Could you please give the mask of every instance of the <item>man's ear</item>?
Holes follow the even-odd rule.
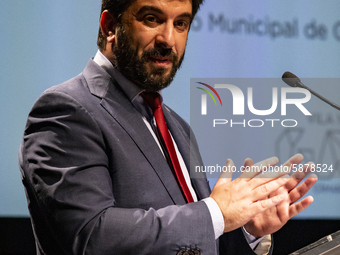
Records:
[[[109,13],[106,9],[102,14],[101,16],[100,23],[102,33],[105,38],[106,36],[107,42],[113,43],[115,39],[115,32],[116,24],[116,20],[111,13]]]

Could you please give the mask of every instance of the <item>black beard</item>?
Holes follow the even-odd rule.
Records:
[[[141,57],[138,56],[138,49],[134,49],[131,45],[132,38],[126,31],[122,25],[118,25],[117,42],[112,48],[115,57],[115,61],[114,65],[130,80],[144,90],[152,92],[158,91],[169,86],[182,63],[184,56],[184,54],[179,60],[177,55],[171,49],[160,46],[143,52]],[[146,61],[150,61],[150,57],[169,57],[172,63],[171,71],[169,75],[165,75],[166,69],[162,67],[153,67],[149,73],[147,70],[145,65]]]

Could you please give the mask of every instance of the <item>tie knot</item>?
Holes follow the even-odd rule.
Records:
[[[161,99],[159,94],[155,92],[142,92],[141,95],[146,103],[150,106],[150,107],[154,112],[157,108],[161,108]]]

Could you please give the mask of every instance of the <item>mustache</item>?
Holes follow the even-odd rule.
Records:
[[[178,57],[173,51],[172,48],[163,48],[159,47],[161,48],[155,48],[147,50],[143,52],[142,57],[145,61],[147,59],[150,57],[168,57],[172,60],[170,61],[177,61]]]

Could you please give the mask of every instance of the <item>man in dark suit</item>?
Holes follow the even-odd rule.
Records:
[[[104,0],[102,5],[101,26],[98,39],[99,50],[80,75],[62,84],[46,90],[34,105],[29,115],[19,155],[22,178],[26,191],[37,247],[38,254],[217,254],[216,240],[221,236],[221,254],[226,250],[230,254],[267,254],[273,246],[269,235],[282,227],[288,219],[295,215],[312,203],[312,198],[308,197],[295,204],[317,180],[312,178],[306,179],[302,185],[296,187],[306,174],[297,178],[279,178],[284,174],[278,174],[269,178],[254,178],[258,173],[247,173],[231,182],[231,173],[223,173],[212,192],[204,175],[199,178],[190,178],[190,169],[202,163],[197,144],[188,124],[167,106],[161,105],[175,156],[175,161],[160,128],[160,122],[155,123],[154,110],[146,98],[150,95],[156,96],[159,101],[160,90],[170,84],[183,59],[187,36],[191,22],[200,5],[200,1],[178,0],[152,0],[114,1]],[[244,166],[257,166],[257,171],[262,171],[261,166],[274,165],[279,161],[274,157],[254,165],[248,158]],[[302,155],[296,155],[286,162],[286,166],[302,162]],[[180,166],[181,172],[177,172],[176,164]],[[232,161],[228,159],[227,164],[232,165]]]

